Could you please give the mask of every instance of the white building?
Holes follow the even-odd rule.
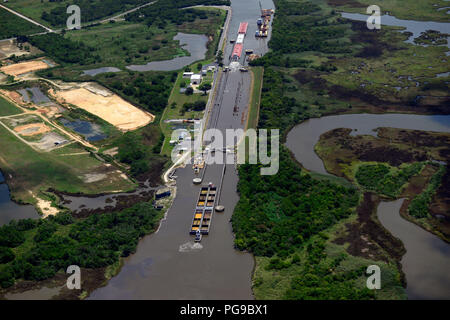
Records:
[[[193,74],[190,79],[191,86],[192,85],[199,85],[201,83],[202,77],[200,74]]]
[[[192,74],[193,75],[195,74],[192,72],[184,72],[183,74],[183,78],[191,78]]]

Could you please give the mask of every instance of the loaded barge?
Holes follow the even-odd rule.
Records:
[[[198,198],[190,231],[190,235],[196,235],[196,241],[201,241],[201,235],[208,235],[211,223],[217,192],[217,188],[211,183],[208,184],[210,185],[201,187]]]
[[[248,26],[248,22],[241,22],[239,26],[237,39],[236,39],[234,47],[230,58],[234,61],[238,61],[241,57],[243,49],[243,45],[245,36],[247,32]]]
[[[272,14],[274,13],[274,10],[270,9],[262,9],[261,3],[259,3],[261,11],[261,18],[258,19],[257,22],[258,29],[255,34],[256,37],[264,38],[268,36],[268,32],[270,24]]]

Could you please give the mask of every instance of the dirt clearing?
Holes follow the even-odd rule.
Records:
[[[49,68],[49,65],[42,60],[32,60],[34,61],[30,61],[14,64],[1,67],[0,70],[6,74],[8,74],[13,76],[17,76],[23,74],[35,71]]]
[[[15,127],[14,130],[18,133],[23,136],[32,136],[42,134],[51,131],[49,127],[42,123],[35,123],[31,124],[28,124],[20,126]]]
[[[95,87],[87,87],[77,88],[64,91],[57,91],[55,94],[58,99],[83,109],[105,120],[123,131],[127,131],[136,129],[146,125],[154,120],[154,116],[135,107],[115,94],[109,92],[104,88],[99,89]]]

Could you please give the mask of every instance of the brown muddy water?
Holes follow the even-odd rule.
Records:
[[[406,291],[409,299],[450,299],[450,244],[446,243],[437,237],[401,217],[399,211],[403,199],[391,202],[383,202],[379,205],[378,214],[381,224],[396,237],[403,242],[407,251],[402,260],[402,267],[406,277],[407,283]],[[293,128],[288,134],[286,144],[300,163],[308,170],[328,175],[321,160],[314,151],[314,147],[318,141],[321,134],[337,128],[353,128],[352,134],[377,134],[372,130],[379,127],[389,127],[440,132],[450,132],[450,116],[428,116],[405,114],[356,114],[331,116],[308,120]]]
[[[30,205],[20,205],[12,201],[10,196],[10,192],[8,186],[5,181],[2,173],[0,170],[0,226],[7,224],[12,220],[16,220],[30,218],[36,219],[40,217],[34,207]]]
[[[399,211],[403,202],[403,198],[392,202],[381,202],[377,210],[378,217],[383,226],[390,231],[392,235],[401,239],[407,251],[401,261],[403,270],[407,277],[407,286],[406,291],[409,299],[450,299],[450,245],[431,233],[406,220],[401,217]]]
[[[213,214],[209,236],[204,236],[200,244],[194,242],[189,232],[200,186],[193,185],[192,180],[196,176],[189,164],[184,168],[176,170],[177,182],[177,194],[173,204],[157,232],[144,238],[139,244],[135,254],[127,258],[119,274],[110,280],[105,287],[97,289],[90,295],[90,299],[252,299],[251,278],[254,262],[250,254],[237,251],[233,246],[234,237],[230,221],[235,206],[238,200],[237,188],[238,176],[234,165],[227,165],[222,191],[220,203],[225,206],[225,212]],[[247,111],[250,87],[250,75],[237,70],[229,72],[221,78],[218,92],[214,100],[208,128],[214,127],[221,130],[229,128],[242,128],[246,122],[242,120]],[[256,29],[256,22],[260,15],[258,0],[241,1],[232,0],[232,14],[224,56],[225,64],[232,47],[228,40],[236,37],[239,23],[245,21],[249,22],[249,28],[244,44],[244,48],[253,48],[257,54],[267,52],[267,39],[259,41],[254,36]],[[223,165],[209,165],[206,170],[203,185],[210,182],[219,186]],[[264,0],[262,4],[263,8],[274,8],[272,1]],[[233,112],[236,104],[239,112]]]

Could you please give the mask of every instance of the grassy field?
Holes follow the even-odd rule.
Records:
[[[9,102],[4,99],[5,98],[0,97],[0,116],[6,116],[18,114],[22,113],[22,111],[18,108]]]
[[[250,69],[253,74],[253,85],[251,98],[250,103],[250,109],[248,114],[247,129],[249,128],[256,129],[258,124],[259,109],[261,92],[262,84],[264,69],[261,67],[254,67]]]
[[[61,2],[50,1],[46,1],[44,6],[41,1],[31,0],[11,0],[6,3],[2,4],[34,20],[46,26],[50,26],[49,23],[41,18],[43,11],[49,11],[61,5]],[[68,7],[72,2],[68,0],[63,0],[63,3],[66,3]]]
[[[98,54],[103,61],[95,67],[106,66],[124,67],[130,64],[144,64],[151,61],[171,59],[170,57],[187,55],[188,53],[180,48],[177,42],[172,39],[177,33],[175,25],[168,25],[163,32],[155,26],[150,28],[142,24],[138,24],[125,22],[117,22],[115,23],[108,23],[93,27],[67,32],[66,35],[69,39],[77,41],[82,41],[90,47],[96,48],[95,54]]]
[[[389,12],[389,14],[401,19],[413,20],[432,21],[439,21],[448,22],[448,16],[446,13],[447,10],[438,10],[438,8],[444,7],[448,7],[448,3],[444,0],[432,0],[410,1],[405,2],[404,0],[384,0],[376,3],[370,0],[358,0],[356,1],[349,1],[343,6],[336,6],[337,9],[348,12],[356,12],[366,14],[366,8],[371,5],[375,4],[379,6],[382,12],[382,13]],[[343,3],[340,1],[332,0],[328,0],[329,4],[338,3]]]
[[[73,193],[81,192],[88,194],[95,194],[103,192],[110,192],[120,190],[130,190],[134,188],[134,184],[115,173],[108,174],[108,178],[92,183],[86,183],[82,178],[87,174],[105,173],[105,167],[101,162],[87,154],[70,156],[61,156],[57,154],[61,151],[55,152],[41,153],[34,150],[20,141],[2,126],[0,129],[0,165],[5,173],[9,174],[13,177],[8,183],[14,198],[25,202],[32,203],[35,201],[30,193],[31,192],[36,195],[50,188]]]
[[[201,118],[203,115],[203,111],[189,111],[182,114],[182,108],[185,103],[191,103],[199,100],[207,102],[209,96],[198,93],[195,93],[191,95],[187,95],[183,93],[180,93],[180,84],[183,82],[188,83],[188,79],[183,79],[182,75],[184,71],[180,71],[169,98],[168,102],[168,106],[165,110],[161,118],[161,122],[160,123],[161,129],[165,136],[165,140],[161,152],[164,155],[170,156],[172,148],[169,143],[171,139],[172,129],[173,124],[165,123],[164,120],[173,119],[184,119]],[[200,62],[196,62],[189,66],[193,71],[197,71],[197,64]],[[211,63],[212,60],[200,61],[204,65]],[[208,82],[208,79],[212,79],[212,73],[208,73],[209,78],[205,78]]]
[[[197,19],[192,22],[183,24],[178,26],[174,24],[167,24],[162,30],[156,26],[147,26],[143,24],[127,22],[126,21],[111,23],[107,23],[92,27],[76,30],[68,31],[65,36],[70,39],[76,41],[81,41],[90,47],[95,48],[94,54],[100,56],[101,61],[91,66],[85,66],[76,69],[85,70],[89,68],[96,68],[104,66],[113,66],[121,68],[131,64],[145,64],[152,61],[165,60],[169,60],[175,57],[189,55],[187,51],[181,48],[178,41],[172,39],[178,32],[200,34],[204,34],[209,37],[208,50],[206,54],[206,59],[210,59],[214,56],[216,47],[219,40],[220,32],[220,28],[225,18],[225,11],[217,9],[213,10],[207,10],[208,14],[208,19]]]
[[[4,39],[13,37],[19,35],[28,35],[44,31],[44,29],[21,18],[13,14],[2,8],[0,8],[0,39]]]

